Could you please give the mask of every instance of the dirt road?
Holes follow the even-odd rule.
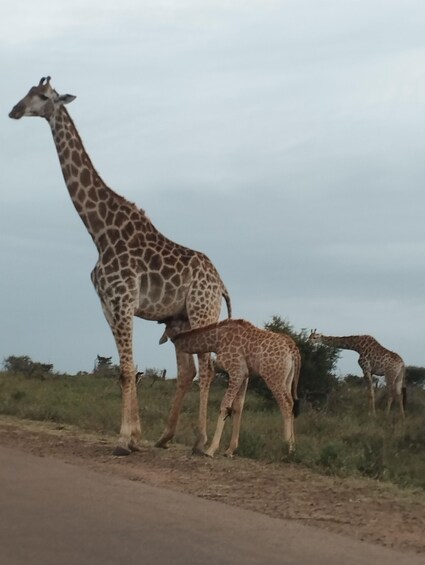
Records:
[[[425,563],[425,495],[420,492],[402,491],[373,481],[336,479],[315,474],[294,465],[270,465],[237,458],[233,460],[218,458],[213,460],[191,457],[186,447],[174,446],[165,452],[144,444],[141,452],[122,459],[111,457],[114,437],[89,435],[72,428],[0,417],[0,445],[7,449],[1,450],[0,483],[2,487],[0,536],[3,557],[7,548],[14,551],[21,543],[23,551],[7,561],[8,565],[39,564],[33,560],[24,559],[26,550],[49,550],[40,564],[47,565],[54,560],[53,546],[60,552],[62,565],[76,561],[66,560],[72,546],[84,550],[78,563],[141,563],[134,555],[144,555],[143,563],[317,563],[319,551],[328,565],[335,563],[393,563]],[[77,509],[74,517],[63,511],[64,507]],[[176,537],[185,541],[176,554]],[[64,520],[65,535],[59,532],[60,523]],[[12,498],[7,504],[5,484]],[[112,541],[121,549],[113,552]],[[22,461],[31,454],[28,464]],[[141,537],[149,542],[140,544]],[[359,543],[361,539],[373,543]]]

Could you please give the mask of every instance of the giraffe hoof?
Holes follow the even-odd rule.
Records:
[[[131,452],[136,452],[141,451],[141,448],[138,443],[134,442],[131,442],[129,446]]]
[[[168,442],[166,441],[158,440],[154,445],[154,447],[165,449],[168,449],[169,447]]]
[[[194,446],[192,449],[192,455],[201,456],[207,456],[207,453],[202,449],[197,446]]]
[[[122,447],[123,446],[117,446],[113,451],[113,455],[116,456],[120,457],[127,456],[131,454],[131,449]]]

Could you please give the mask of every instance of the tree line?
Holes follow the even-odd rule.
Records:
[[[299,347],[302,359],[300,379],[298,393],[299,397],[313,401],[319,401],[340,385],[341,379],[337,377],[337,363],[340,356],[339,350],[331,348],[325,345],[312,345],[309,341],[309,333],[304,328],[297,333],[291,323],[275,314],[264,326],[266,330],[290,335]],[[6,372],[23,374],[32,377],[45,377],[55,375],[53,364],[42,363],[33,360],[28,356],[18,356],[12,355],[4,359],[3,366]],[[95,376],[119,378],[119,366],[112,362],[112,357],[96,356],[92,373]],[[425,367],[407,366],[406,371],[406,377],[407,385],[412,386],[425,387]],[[260,395],[272,398],[271,394],[261,377],[253,375],[250,379],[249,387]],[[165,378],[165,372],[154,368],[146,368],[144,377]],[[343,380],[348,384],[353,386],[363,384],[363,377],[352,375],[346,375]],[[226,376],[216,366],[216,373],[226,382]],[[87,374],[85,371],[77,374]]]

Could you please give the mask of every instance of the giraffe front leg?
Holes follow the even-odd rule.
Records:
[[[179,416],[184,398],[196,374],[196,369],[192,355],[176,350],[177,368],[178,368],[177,383],[167,422],[166,427],[160,438],[155,445],[157,447],[166,448],[174,436]]]
[[[245,397],[246,387],[244,383],[248,377],[248,371],[241,370],[239,363],[225,366],[221,361],[221,366],[228,372],[229,378],[228,387],[223,397],[221,404],[215,432],[211,443],[205,454],[212,458],[219,447],[226,419],[232,414],[232,409],[235,404],[242,404]],[[237,444],[239,433],[240,417],[237,417],[237,421],[233,428],[233,434],[232,439],[235,439]],[[238,401],[235,400],[238,396]]]
[[[373,381],[372,374],[368,371],[367,370],[364,374],[365,378],[367,379],[369,392],[369,413],[374,417],[376,416],[375,403],[375,399]]]
[[[121,317],[118,323],[115,321],[117,317],[107,315],[108,322],[111,318],[114,322],[110,324],[115,338],[120,360],[120,377],[122,393],[121,416],[121,422],[120,433],[117,445],[112,454],[119,456],[125,456],[139,449],[139,443],[141,436],[141,429],[137,394],[136,379],[136,372],[133,360],[133,354],[132,350],[133,342],[133,318],[130,313],[125,317]]]
[[[210,353],[198,354],[199,366],[199,375],[200,391],[199,412],[198,436],[192,451],[193,454],[201,455],[205,454],[204,449],[207,442],[207,414],[209,389],[214,376]]]
[[[239,444],[239,440],[241,420],[244,404],[248,383],[248,379],[245,380],[240,387],[232,406],[232,434],[229,446],[224,454],[229,457],[233,457],[234,453],[237,449]]]
[[[225,421],[231,411],[230,407],[226,409],[221,408],[218,418],[215,432],[211,444],[208,449],[203,453],[212,458],[216,452],[219,447],[225,423]]]
[[[139,443],[141,436],[141,429],[138,405],[135,377],[136,372],[133,364],[128,364],[122,363],[121,368],[122,406],[121,407],[121,424],[120,433],[117,445],[112,454],[119,456],[124,456],[128,455],[133,451],[139,450]]]

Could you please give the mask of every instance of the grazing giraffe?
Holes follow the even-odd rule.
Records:
[[[133,359],[133,316],[153,321],[183,319],[188,329],[216,322],[220,315],[222,296],[226,301],[229,318],[231,314],[230,298],[217,270],[206,255],[170,241],[156,229],[143,210],[109,188],[97,173],[84,147],[79,134],[65,106],[76,98],[72,94],[59,95],[52,87],[48,77],[41,79],[38,85],[31,88],[26,96],[13,107],[8,117],[19,119],[25,116],[38,116],[46,119],[50,126],[65,181],[72,201],[99,252],[99,258],[91,274],[92,281],[100,299],[104,313],[114,336],[119,355],[122,391],[121,429],[114,455],[127,455],[133,450],[137,450],[141,432],[136,385],[136,372]],[[176,350],[178,373],[177,384],[170,410],[167,425],[157,445],[164,448],[174,435],[183,399],[196,373],[193,356]],[[194,450],[202,452],[206,441],[206,424],[209,386],[213,376],[210,354],[199,355],[200,388],[199,433]]]
[[[203,327],[181,332],[182,328],[178,321],[169,322],[159,343],[163,343],[169,338],[173,341],[177,351],[196,353],[215,352],[217,356],[217,363],[229,376],[228,388],[222,400],[215,433],[211,444],[205,453],[213,457],[219,446],[226,418],[231,414],[235,415],[230,445],[225,454],[232,456],[238,445],[240,424],[249,374],[257,374],[262,377],[278,403],[282,415],[283,425],[283,440],[288,443],[290,453],[295,449],[295,442],[293,420],[298,414],[299,405],[297,395],[297,389],[301,364],[301,356],[298,348],[290,336],[261,329],[244,320],[229,319]]]
[[[372,375],[384,376],[388,395],[387,408],[387,412],[389,415],[393,401],[397,398],[399,405],[401,414],[404,419],[405,415],[406,394],[405,377],[405,365],[402,358],[397,354],[383,347],[376,339],[369,335],[339,336],[328,336],[312,331],[309,337],[309,341],[314,344],[319,343],[336,348],[356,351],[359,355],[358,363],[362,370],[364,375],[368,382],[370,399],[370,410],[373,416],[376,416],[375,407],[375,401]]]

